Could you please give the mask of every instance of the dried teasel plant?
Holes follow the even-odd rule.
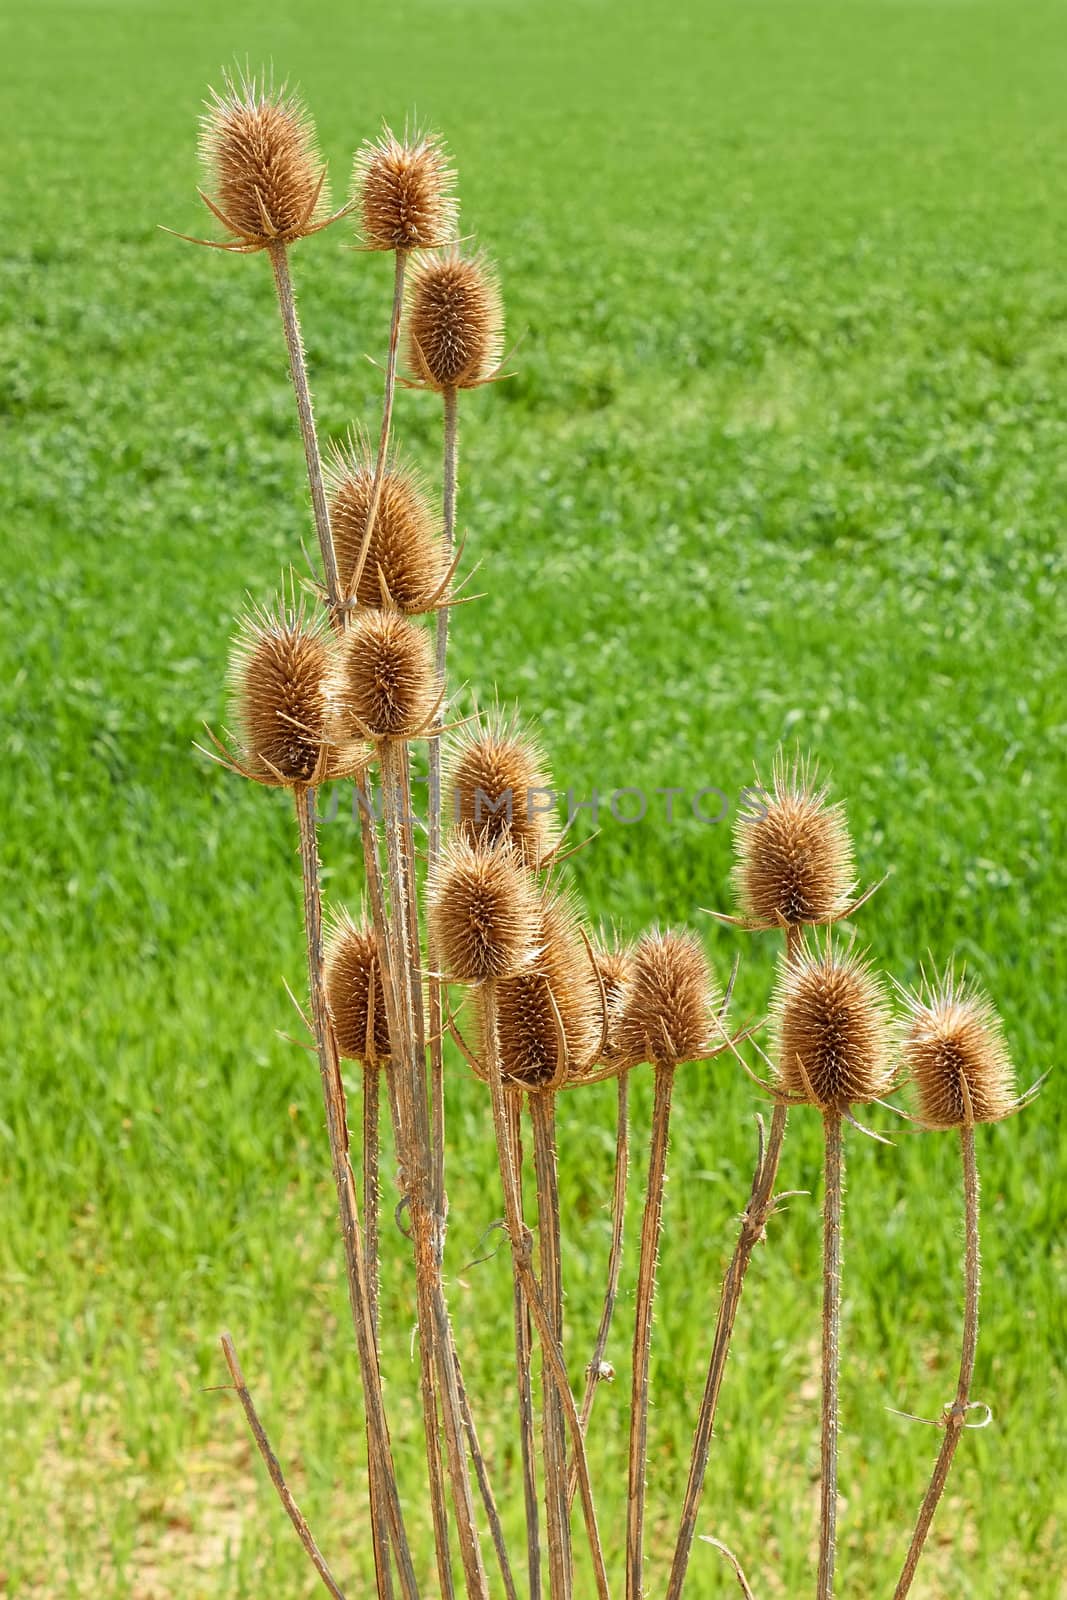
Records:
[[[537,741],[515,716],[473,717],[456,736],[445,764],[449,615],[457,600],[458,394],[501,377],[503,313],[495,269],[483,253],[465,254],[458,245],[455,177],[438,135],[383,132],[357,151],[347,206],[330,214],[311,122],[296,94],[245,74],[225,81],[201,127],[209,206],[229,237],[208,243],[229,254],[269,254],[287,347],[321,563],[300,602],[293,592],[243,617],[229,664],[235,734],[207,753],[233,773],[292,794],[297,822],[307,965],[306,1023],[315,1043],[366,1423],[370,1544],[378,1600],[519,1598],[519,1586],[449,1311],[444,1037],[449,1033],[487,1091],[510,1257],[527,1591],[538,1600],[610,1599],[612,1584],[586,1442],[618,1312],[630,1146],[630,1073],[652,1067],[653,1101],[634,1307],[624,1559],[627,1600],[656,1588],[646,1547],[650,1359],[673,1098],[690,1077],[678,1069],[755,1043],[756,1023],[726,1027],[734,977],[720,992],[697,936],[682,930],[591,937],[560,875],[565,859],[551,778]],[[747,1068],[773,1100],[719,1304],[665,1600],[681,1600],[707,1472],[715,1417],[747,1268],[781,1199],[777,1179],[789,1107],[813,1106],[825,1128],[822,1458],[817,1595],[829,1600],[834,1578],[843,1120],[895,1086],[885,995],[872,969],[829,931],[861,907],[848,824],[809,760],[777,754],[770,789],[756,788],[737,826],[733,927],[782,934],[768,1081]],[[968,1246],[964,1352],[956,1400],[897,1593],[907,1593],[967,1414],[977,1326],[977,1186],[973,1126],[1016,1110],[1004,1037],[987,1002],[950,976],[911,996],[899,1067],[916,1082],[921,1123],[961,1133]],[[393,288],[377,448],[353,432],[322,461],[289,268],[289,248],[346,213],[355,214],[362,261],[393,253]],[[610,1077],[617,1091],[610,1236],[602,1312],[581,1389],[576,1386],[558,1162],[573,1096]],[[381,1364],[389,1333],[378,1280],[390,1232],[381,1228],[379,1121],[388,1116],[396,1153],[396,1215],[410,1252],[418,1396],[432,1552],[412,1547],[413,1495],[398,1485],[390,1410]],[[324,782],[356,779],[366,910],[322,909],[317,797]],[[404,323],[411,389],[437,395],[441,408],[441,504],[390,443]],[[344,1595],[286,1484],[227,1334],[224,1359],[270,1477],[323,1585],[338,1600]],[[426,745],[429,802],[424,853],[413,799],[418,745]],[[363,1129],[354,1154],[348,1119],[358,1077]],[[469,1045],[460,1023],[468,1003],[476,1018]],[[381,779],[381,812],[369,797],[372,771]],[[578,1499],[587,1555],[572,1513]],[[536,1234],[526,1215],[536,1194]]]

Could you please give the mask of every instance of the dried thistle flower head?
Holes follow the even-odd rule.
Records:
[[[697,937],[686,931],[649,932],[640,939],[633,953],[627,996],[619,1022],[618,1038],[621,1057],[628,1063],[650,1062],[658,1066],[673,1066],[703,1054],[708,1044],[712,983],[709,966]]]
[[[617,941],[609,942],[602,940],[594,947],[593,957],[598,986],[602,988],[606,1028],[602,1058],[608,1065],[620,1059],[619,1031],[621,1020],[631,988],[633,965],[633,950]]]
[[[435,948],[444,971],[457,982],[476,983],[486,979],[507,978],[526,967],[535,955],[540,929],[540,900],[518,854],[510,844],[475,843],[452,837],[431,877],[429,885],[429,922]]]
[[[384,472],[371,540],[354,597],[360,606],[380,607],[387,601],[404,613],[415,614],[432,609],[442,597],[447,571],[445,551],[421,483],[414,473],[390,461]],[[357,563],[362,550],[372,496],[375,467],[373,455],[364,441],[352,441],[345,450],[335,448],[327,465],[328,506],[341,592],[350,597]]]
[[[902,1065],[917,1087],[920,1120],[929,1128],[942,1129],[1000,1120],[1015,1109],[1014,1074],[1000,1019],[988,998],[972,985],[956,979],[950,968],[940,980],[924,983],[917,993],[906,995],[909,1013],[902,1048]]]
[[[266,785],[285,786],[309,784],[353,769],[331,743],[332,709],[330,687],[333,662],[332,641],[321,619],[308,620],[301,605],[294,608],[280,603],[273,612],[256,608],[241,620],[231,654],[229,676],[239,743],[237,766],[248,776]]]
[[[409,362],[416,376],[426,385],[438,391],[475,387],[491,379],[500,363],[503,347],[503,309],[496,273],[483,253],[465,257],[456,250],[424,257],[416,266],[409,285],[407,328]]]
[[[446,149],[439,134],[416,132],[399,140],[386,124],[378,140],[367,140],[354,157],[352,201],[358,203],[362,225],[362,243],[369,249],[387,251],[427,249],[451,243],[457,235],[458,205],[454,195],[456,173],[449,165]]]
[[[548,903],[541,913],[537,953],[530,968],[501,982],[498,987],[498,1042],[503,1076],[529,1088],[556,1087],[589,1069],[600,1037],[600,995],[586,948],[581,938],[579,918],[572,902],[565,895]]]
[[[429,634],[398,611],[363,609],[357,612],[341,643],[337,690],[341,724],[349,733],[375,739],[415,737],[428,726],[439,700]]]
[[[770,926],[831,923],[846,912],[855,880],[853,849],[842,805],[829,803],[827,786],[819,784],[814,767],[798,758],[787,764],[780,752],[774,763],[772,789],[739,815],[735,832],[736,863],[733,876],[737,894],[745,916],[759,926]]]
[[[339,1052],[344,1057],[376,1065],[390,1060],[390,1041],[381,967],[374,932],[368,925],[355,923],[347,912],[340,912],[328,932],[324,950],[324,982]]]
[[[493,715],[484,724],[465,731],[457,743],[449,765],[448,784],[456,827],[462,837],[489,841],[510,840],[528,864],[535,867],[542,863],[557,842],[559,830],[554,810],[555,796],[540,749],[531,734],[501,715]]]
[[[823,950],[804,948],[790,961],[782,960],[771,1010],[778,1085],[786,1095],[828,1111],[846,1111],[851,1104],[871,1101],[885,1094],[891,1085],[891,1019],[882,984],[866,961],[849,951],[838,951],[828,937]]]
[[[288,243],[316,230],[328,211],[325,168],[317,149],[313,123],[300,97],[283,86],[276,89],[269,80],[242,76],[226,78],[222,94],[214,90],[200,125],[200,152],[215,198],[205,199],[216,216],[245,248],[260,249],[275,243]]]

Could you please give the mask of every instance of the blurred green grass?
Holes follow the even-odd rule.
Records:
[[[6,1001],[0,1014],[0,1338],[4,1354],[0,1590],[20,1597],[313,1594],[313,1581],[219,1384],[218,1328],[230,1326],[300,1498],[352,1594],[368,1583],[357,1401],[312,1069],[281,1039],[302,960],[292,827],[282,799],[227,780],[191,752],[201,718],[221,721],[226,643],[246,591],[264,597],[309,533],[306,496],[266,264],[196,251],[156,232],[157,222],[198,232],[194,118],[205,87],[236,55],[298,79],[314,110],[339,192],[356,142],[413,107],[446,131],[460,168],[465,221],[500,260],[512,333],[524,333],[515,379],[464,402],[461,512],[488,596],[456,614],[454,674],[484,701],[495,692],[538,716],[560,788],[742,787],[782,739],[812,747],[847,798],[864,876],[894,875],[862,916],[862,936],[900,979],[955,949],[998,998],[1025,1083],[1062,1055],[1062,536],[1067,484],[1067,312],[1062,9],[1048,0],[645,6],[568,3],[122,5],[40,1],[0,20],[5,103],[0,418],[4,484],[1,905]],[[922,1593],[1053,1600],[1064,1561],[1062,1473],[1049,1434],[1064,1406],[1062,1091],[1054,1078],[1026,1118],[984,1134],[986,1295],[976,1394],[994,1406],[995,1427],[968,1437],[937,1528]],[[841,1590],[887,1591],[936,1441],[884,1407],[935,1415],[955,1382],[960,1224],[952,1141],[901,1134],[893,1150],[850,1141]],[[746,1291],[700,1526],[739,1548],[762,1595],[808,1590],[816,1478],[818,1193],[777,1220]],[[655,1340],[651,1592],[662,1578],[721,1273],[753,1159],[753,1089],[722,1062],[681,1082]],[[451,1082],[453,1301],[516,1546],[520,1494],[506,1390],[509,1305],[503,1256],[464,1271],[498,1212],[484,1098],[457,1068]],[[693,922],[724,971],[738,942],[698,913],[726,903],[730,830],[652,811],[643,824],[607,825],[572,870],[596,917]],[[298,249],[294,261],[323,434],[375,420],[389,265],[347,252],[343,226]],[[575,1357],[592,1341],[607,1242],[613,1103],[609,1085],[562,1108],[563,1186]],[[612,1353],[620,1378],[599,1397],[592,1452],[616,1571],[621,1547],[630,1258]],[[386,1273],[389,1386],[407,1485],[418,1496],[410,1289],[399,1241]],[[432,468],[439,418],[426,396],[401,396],[398,436]],[[818,1129],[795,1116],[783,1167],[787,1187],[818,1188]],[[354,833],[340,821],[325,830],[330,894],[355,899]],[[771,946],[743,946],[740,1009],[761,1008],[771,985]],[[729,1573],[698,1545],[692,1595],[729,1594]]]

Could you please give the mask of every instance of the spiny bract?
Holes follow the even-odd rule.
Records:
[[[231,654],[229,673],[240,745],[239,762],[248,776],[268,785],[306,784],[323,776],[330,761],[332,718],[330,684],[333,667],[332,641],[321,620],[308,621],[301,606],[293,610],[280,603],[275,611],[255,610],[242,619]]]
[[[532,736],[498,715],[465,733],[457,743],[448,767],[448,785],[453,819],[459,833],[469,839],[510,840],[529,864],[535,867],[544,861],[557,841],[559,829],[554,812],[554,792],[540,751]]]
[[[339,1052],[344,1057],[377,1065],[390,1059],[390,1046],[387,1011],[375,936],[371,927],[356,924],[347,912],[340,912],[327,935],[324,951],[324,983]]]
[[[1013,1069],[999,1016],[986,996],[949,971],[938,981],[925,984],[917,993],[906,996],[909,1014],[901,1052],[902,1067],[917,1087],[920,1119],[929,1127],[942,1129],[1002,1119],[1015,1108]]]
[[[426,729],[439,698],[429,636],[426,630],[398,612],[364,608],[357,611],[341,643],[338,694],[341,719],[352,737],[414,737]]]
[[[404,613],[414,614],[431,609],[442,596],[447,561],[434,516],[417,475],[393,462],[384,469],[371,538],[354,598],[360,606],[381,607],[389,602]],[[363,442],[352,441],[346,449],[334,448],[326,469],[329,512],[341,591],[349,599],[366,531],[375,471],[374,459]]]
[[[354,158],[352,198],[359,205],[362,227],[362,241],[365,247],[382,251],[426,249],[449,244],[455,239],[458,222],[458,205],[454,195],[456,175],[449,162],[443,141],[437,133],[406,133],[401,141],[386,124],[379,139],[366,141]]]
[[[535,956],[540,928],[540,900],[518,854],[509,843],[492,845],[451,838],[429,882],[429,920],[435,951],[446,974],[457,982],[475,983],[487,979],[509,977],[525,968]]]
[[[842,805],[829,803],[827,787],[818,785],[815,772],[799,759],[788,765],[779,755],[774,764],[771,793],[763,792],[739,815],[735,831],[736,862],[732,876],[743,913],[755,924],[773,926],[830,923],[845,913],[855,878],[853,849]]]
[[[225,80],[223,94],[212,89],[209,107],[201,119],[200,150],[218,212],[237,239],[249,247],[264,248],[273,243],[288,243],[312,231],[329,209],[323,163],[318,153],[313,123],[300,97],[283,86],[277,89],[269,82],[241,76]]]
[[[476,387],[494,375],[503,351],[503,310],[496,273],[482,254],[464,257],[456,250],[423,258],[416,266],[409,289],[407,331],[409,361],[418,379],[435,390]]]
[[[648,932],[640,939],[633,953],[626,998],[619,1025],[618,1039],[621,1056],[630,1064],[645,1062],[672,1066],[700,1055],[707,1049],[712,982],[706,957],[697,938],[687,931]]]
[[[864,1103],[883,1096],[892,1084],[890,1015],[881,983],[865,960],[850,952],[838,952],[828,938],[823,950],[804,948],[790,961],[782,959],[771,1009],[778,1085],[788,1095],[828,1111],[845,1111],[852,1103]]]
[[[498,990],[498,1039],[503,1075],[532,1089],[571,1080],[590,1068],[601,1036],[602,1021],[599,988],[579,927],[578,915],[569,900],[563,896],[547,904],[541,916],[537,954],[529,969],[500,983]]]

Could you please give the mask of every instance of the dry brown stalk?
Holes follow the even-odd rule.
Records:
[[[279,1462],[263,1428],[246,1384],[234,1344],[229,1332],[221,1336],[221,1346],[233,1383],[258,1449],[280,1499],[312,1563],[333,1600],[345,1600],[343,1592],[335,1581],[287,1484]]]
[[[496,1041],[496,979],[488,977],[481,984],[485,1059],[489,1083],[506,1222],[511,1246],[514,1271],[520,1283],[549,1366],[549,1373],[560,1395],[575,1461],[586,1529],[593,1562],[598,1600],[611,1600],[580,1420],[570,1385],[564,1355],[553,1337],[551,1318],[532,1266],[532,1242],[522,1217],[521,1196],[509,1128],[507,1100]]]
[[[532,1127],[538,1208],[538,1242],[542,1291],[548,1310],[553,1340],[560,1349],[563,1345],[563,1293],[554,1091],[531,1092],[528,1099]],[[549,1548],[549,1581],[552,1600],[570,1600],[572,1569],[566,1447],[562,1406],[543,1354],[543,1424],[546,1519]]]
[[[536,1443],[531,1380],[532,1366],[532,1333],[529,1308],[520,1280],[516,1274],[513,1286],[513,1312],[517,1391],[527,1544],[527,1565],[530,1600],[541,1600],[541,1555],[540,1522],[536,1462]],[[521,1126],[522,1094],[510,1090],[506,1095],[509,1145],[519,1178],[518,1191],[520,1219],[524,1225],[521,1176],[523,1168],[523,1151]]]
[[[817,1600],[831,1600],[834,1588],[837,1503],[842,1236],[841,1231],[844,1165],[841,1112],[833,1110],[824,1112],[825,1168],[824,1195],[822,1349],[821,1372],[821,1442],[820,1519]]]
[[[370,1476],[377,1478],[386,1511],[401,1590],[406,1600],[417,1600],[418,1590],[399,1499],[381,1384],[356,1192],[350,1162],[343,1081],[323,983],[323,929],[315,809],[315,789],[300,786],[293,791],[299,831],[311,1011],[322,1084],[330,1149],[345,1255],[347,1281],[363,1384],[367,1420]]]
[[[969,1408],[978,1339],[980,1276],[979,1203],[980,1194],[973,1122],[959,1127],[962,1160],[965,1209],[965,1306],[961,1360],[955,1397],[942,1419],[944,1436],[893,1599],[903,1600],[910,1590],[925,1543],[964,1429]]]
[[[672,1062],[654,1067],[654,1097],[645,1206],[643,1215],[636,1300],[633,1354],[630,1438],[628,1464],[628,1504],[626,1570],[627,1600],[641,1600],[643,1589],[643,1542],[645,1509],[650,1350],[657,1261],[661,1228],[671,1106],[675,1068]]]
[[[398,248],[395,253],[394,286],[386,367],[382,417],[373,484],[362,543],[345,598],[350,601],[357,593],[372,540],[382,492],[382,485],[387,463],[395,392],[400,326],[404,296],[404,284],[408,251]]]

